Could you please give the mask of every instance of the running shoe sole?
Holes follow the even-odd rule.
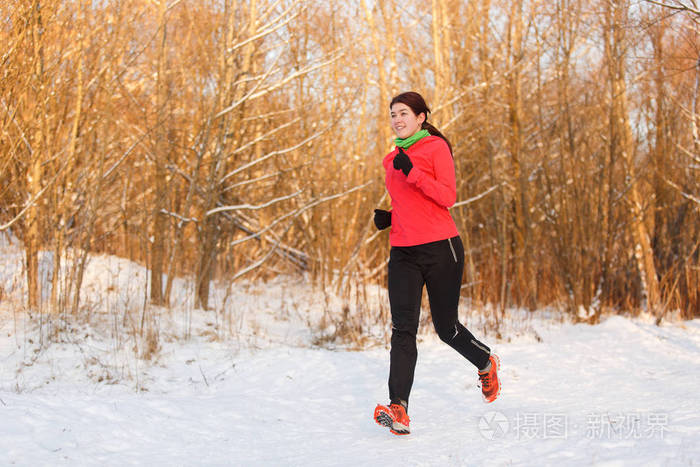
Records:
[[[375,415],[375,422],[380,425],[389,428],[392,433],[396,435],[405,435],[410,434],[410,430],[407,428],[394,428],[394,421],[389,414],[384,411],[379,411],[379,413]]]

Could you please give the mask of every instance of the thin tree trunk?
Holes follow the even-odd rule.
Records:
[[[522,108],[522,93],[521,70],[523,54],[522,35],[523,24],[522,19],[522,1],[515,1],[511,3],[509,38],[510,75],[508,81],[508,99],[510,128],[509,147],[511,158],[511,168],[516,188],[514,204],[515,269],[515,275],[514,279],[517,285],[518,300],[526,300],[529,307],[534,308],[534,303],[528,295],[528,286],[529,278],[528,266],[530,262],[528,251],[528,243],[530,226],[528,200],[528,185],[527,172],[524,166],[524,158],[522,128],[523,113]]]
[[[635,147],[629,117],[629,111],[625,75],[625,63],[623,51],[625,38],[625,25],[623,21],[628,7],[627,2],[617,2],[609,1],[607,11],[609,21],[607,31],[606,49],[611,83],[612,112],[611,119],[614,134],[620,139],[618,148],[624,162],[625,175],[630,184],[629,191],[629,213],[634,243],[634,253],[648,310],[655,315],[661,316],[659,285],[649,234],[645,222],[645,213],[634,161]]]
[[[450,98],[450,84],[452,80],[450,74],[450,56],[451,52],[450,45],[450,23],[449,19],[451,3],[445,0],[432,0],[432,31],[435,85],[434,102],[434,106],[440,106],[440,121],[446,123],[451,121],[452,117],[451,105],[442,105]]]
[[[158,67],[156,85],[156,104],[154,125],[156,125],[156,141],[154,153],[155,160],[154,175],[155,195],[152,217],[152,233],[153,241],[151,247],[151,278],[150,301],[155,305],[164,305],[163,284],[163,267],[165,255],[165,247],[166,225],[164,212],[167,198],[166,191],[167,187],[165,166],[169,143],[168,141],[166,123],[167,119],[168,79],[166,75],[167,69],[166,43],[167,39],[167,2],[161,2],[160,24],[161,30],[160,50],[158,56]]]
[[[45,127],[46,111],[43,93],[44,85],[44,63],[42,9],[42,2],[36,2],[31,13],[34,65],[33,76],[36,107],[35,112],[35,129],[32,140],[31,163],[27,176],[28,200],[34,199],[41,190],[41,182],[43,174],[43,153],[45,149]],[[39,308],[41,296],[38,259],[42,228],[39,200],[27,210],[26,225],[26,240],[25,240],[28,307],[35,310]]]
[[[389,104],[390,98],[390,91],[385,69],[383,62],[384,55],[381,46],[382,42],[373,11],[370,7],[366,5],[365,0],[361,0],[361,5],[365,11],[365,15],[370,31],[374,54],[377,63],[378,81],[377,85],[379,92],[379,97],[380,111],[377,115],[377,132],[376,147],[380,152],[385,149],[390,139],[390,130],[387,124],[387,120],[388,109],[384,106]],[[383,114],[382,110],[387,112]]]

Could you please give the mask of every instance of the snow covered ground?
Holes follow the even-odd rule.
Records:
[[[546,313],[525,314],[514,311],[501,329],[500,341],[487,332],[483,316],[462,310],[463,321],[501,356],[503,392],[494,404],[483,404],[473,369],[429,330],[422,334],[410,410],[412,434],[399,438],[373,422],[372,413],[377,402],[387,403],[388,350],[382,345],[359,351],[313,347],[314,312],[304,313],[317,301],[305,283],[249,284],[234,292],[235,314],[196,311],[164,312],[157,318],[160,347],[149,359],[138,358],[140,340],[108,331],[110,322],[124,319],[126,302],[138,302],[144,270],[116,258],[92,258],[86,287],[100,296],[103,318],[92,320],[104,326],[72,325],[48,317],[42,325],[17,310],[13,297],[19,282],[16,255],[8,248],[0,261],[1,297],[0,308],[0,465],[293,465],[297,466],[364,465],[698,465],[700,461],[700,320],[654,325],[650,320],[612,316],[595,326],[562,322]]]

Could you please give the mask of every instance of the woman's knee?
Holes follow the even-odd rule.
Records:
[[[456,323],[451,323],[449,324],[445,324],[435,325],[435,329],[440,339],[444,342],[449,344],[458,334],[460,332]]]

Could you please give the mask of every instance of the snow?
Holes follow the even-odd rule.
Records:
[[[342,301],[329,292],[320,293],[298,278],[216,287],[213,293],[214,311],[194,310],[188,300],[192,285],[178,281],[173,311],[146,308],[145,329],[157,335],[158,349],[149,351],[146,333],[130,332],[143,312],[146,275],[143,267],[114,257],[92,256],[87,269],[84,300],[91,314],[80,321],[26,314],[21,308],[22,272],[21,253],[11,241],[0,246],[0,465],[292,465],[296,466],[363,465],[698,465],[700,452],[700,320],[664,322],[658,327],[650,318],[606,317],[600,325],[573,324],[550,312],[509,311],[496,339],[488,313],[462,307],[462,321],[501,357],[502,394],[494,404],[482,403],[475,369],[442,342],[428,326],[420,335],[418,365],[410,403],[411,435],[398,437],[372,421],[374,405],[387,402],[388,354],[385,329],[370,329],[374,344],[356,352],[341,344],[316,346],[325,309],[336,309]],[[386,293],[378,288],[370,298],[380,304]]]

